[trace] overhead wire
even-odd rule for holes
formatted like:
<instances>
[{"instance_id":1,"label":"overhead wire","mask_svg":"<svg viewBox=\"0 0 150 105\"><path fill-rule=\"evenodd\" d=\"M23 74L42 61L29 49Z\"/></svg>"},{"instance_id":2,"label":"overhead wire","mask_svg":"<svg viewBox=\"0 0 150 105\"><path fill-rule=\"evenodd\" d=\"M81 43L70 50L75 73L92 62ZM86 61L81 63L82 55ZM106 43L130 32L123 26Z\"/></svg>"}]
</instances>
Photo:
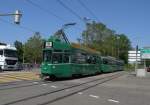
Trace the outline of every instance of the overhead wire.
<instances>
[{"instance_id":1,"label":"overhead wire","mask_svg":"<svg viewBox=\"0 0 150 105\"><path fill-rule=\"evenodd\" d=\"M84 9L90 14L98 21L99 20L97 16L90 10L91 9L87 7L82 1L83 0L77 0L80 5L84 7L82 8L86 8Z\"/></svg>"},{"instance_id":2,"label":"overhead wire","mask_svg":"<svg viewBox=\"0 0 150 105\"><path fill-rule=\"evenodd\" d=\"M10 25L15 26L27 31L35 33L35 32L39 32L39 31L36 31L28 27L21 25L14 24L7 21L3 19L0 19L0 21L3 21L1 22L6 23ZM43 35L45 34L40 32L42 35Z\"/></svg>"},{"instance_id":3,"label":"overhead wire","mask_svg":"<svg viewBox=\"0 0 150 105\"><path fill-rule=\"evenodd\" d=\"M72 14L77 17L77 18L83 22L84 22L82 17L77 13L68 6L65 4L60 0L55 0L61 5Z\"/></svg>"},{"instance_id":4,"label":"overhead wire","mask_svg":"<svg viewBox=\"0 0 150 105\"><path fill-rule=\"evenodd\" d=\"M55 17L63 22L68 22L66 20L59 16L58 16L52 12L46 9L35 3L30 0L26 0L27 2L34 6L38 8L44 12L48 13L50 15L56 16ZM73 11L71 9L72 12L76 14L77 17L81 20L83 19L77 14ZM66 4L65 6L63 2L62 5L64 5L67 9ZM61 2L60 1L60 3L61 3ZM78 27L78 29L79 29L79 28ZM81 30L81 29L80 28L80 30Z\"/></svg>"},{"instance_id":5,"label":"overhead wire","mask_svg":"<svg viewBox=\"0 0 150 105\"><path fill-rule=\"evenodd\" d=\"M66 20L61 17L57 15L53 12L44 8L36 3L34 3L34 2L30 0L26 0L26 1L35 7L39 8L40 10L50 15L50 16L54 16L55 17L62 22L66 22Z\"/></svg>"}]
</instances>

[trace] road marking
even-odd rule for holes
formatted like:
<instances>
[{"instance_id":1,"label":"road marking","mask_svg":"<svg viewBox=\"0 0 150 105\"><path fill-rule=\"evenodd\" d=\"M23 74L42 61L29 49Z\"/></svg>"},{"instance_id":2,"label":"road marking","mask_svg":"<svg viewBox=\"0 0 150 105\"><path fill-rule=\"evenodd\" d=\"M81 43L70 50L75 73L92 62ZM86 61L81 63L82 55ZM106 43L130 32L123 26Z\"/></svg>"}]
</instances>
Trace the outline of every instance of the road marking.
<instances>
[{"instance_id":1,"label":"road marking","mask_svg":"<svg viewBox=\"0 0 150 105\"><path fill-rule=\"evenodd\" d=\"M93 95L89 95L90 97L97 98L98 100L99 96Z\"/></svg>"},{"instance_id":2,"label":"road marking","mask_svg":"<svg viewBox=\"0 0 150 105\"><path fill-rule=\"evenodd\" d=\"M81 95L84 93L80 92L77 94Z\"/></svg>"},{"instance_id":3,"label":"road marking","mask_svg":"<svg viewBox=\"0 0 150 105\"><path fill-rule=\"evenodd\" d=\"M57 86L52 85L51 87L53 88L57 88Z\"/></svg>"},{"instance_id":4,"label":"road marking","mask_svg":"<svg viewBox=\"0 0 150 105\"><path fill-rule=\"evenodd\" d=\"M42 84L43 86L47 86L47 84Z\"/></svg>"},{"instance_id":5,"label":"road marking","mask_svg":"<svg viewBox=\"0 0 150 105\"><path fill-rule=\"evenodd\" d=\"M119 101L111 99L108 99L109 102L119 103Z\"/></svg>"},{"instance_id":6,"label":"road marking","mask_svg":"<svg viewBox=\"0 0 150 105\"><path fill-rule=\"evenodd\" d=\"M33 82L33 84L38 84L38 82Z\"/></svg>"}]
</instances>

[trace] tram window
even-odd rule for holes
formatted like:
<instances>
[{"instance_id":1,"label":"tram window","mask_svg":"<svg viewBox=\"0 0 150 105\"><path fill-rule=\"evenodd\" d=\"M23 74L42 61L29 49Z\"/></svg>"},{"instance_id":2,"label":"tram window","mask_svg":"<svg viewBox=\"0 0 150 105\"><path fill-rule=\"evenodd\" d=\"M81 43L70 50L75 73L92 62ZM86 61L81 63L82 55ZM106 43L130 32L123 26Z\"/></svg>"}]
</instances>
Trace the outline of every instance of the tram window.
<instances>
[{"instance_id":1,"label":"tram window","mask_svg":"<svg viewBox=\"0 0 150 105\"><path fill-rule=\"evenodd\" d=\"M78 63L85 63L86 61L86 54L82 53L81 54L78 58Z\"/></svg>"},{"instance_id":2,"label":"tram window","mask_svg":"<svg viewBox=\"0 0 150 105\"><path fill-rule=\"evenodd\" d=\"M103 62L103 64L108 64L108 61L104 59Z\"/></svg>"},{"instance_id":3,"label":"tram window","mask_svg":"<svg viewBox=\"0 0 150 105\"><path fill-rule=\"evenodd\" d=\"M52 61L54 64L61 63L62 63L62 53L53 53L52 57Z\"/></svg>"},{"instance_id":4,"label":"tram window","mask_svg":"<svg viewBox=\"0 0 150 105\"><path fill-rule=\"evenodd\" d=\"M63 59L63 63L69 63L69 54L64 54Z\"/></svg>"},{"instance_id":5,"label":"tram window","mask_svg":"<svg viewBox=\"0 0 150 105\"><path fill-rule=\"evenodd\" d=\"M92 61L91 57L89 56L87 56L87 58L86 62L90 64Z\"/></svg>"},{"instance_id":6,"label":"tram window","mask_svg":"<svg viewBox=\"0 0 150 105\"><path fill-rule=\"evenodd\" d=\"M52 55L51 51L44 51L43 54L43 60L47 62L50 62L51 60L51 53Z\"/></svg>"},{"instance_id":7,"label":"tram window","mask_svg":"<svg viewBox=\"0 0 150 105\"><path fill-rule=\"evenodd\" d=\"M92 57L92 63L95 64L96 64L96 57Z\"/></svg>"},{"instance_id":8,"label":"tram window","mask_svg":"<svg viewBox=\"0 0 150 105\"><path fill-rule=\"evenodd\" d=\"M0 55L3 55L3 50L0 50Z\"/></svg>"},{"instance_id":9,"label":"tram window","mask_svg":"<svg viewBox=\"0 0 150 105\"><path fill-rule=\"evenodd\" d=\"M75 63L86 63L86 55L83 53L77 52L76 54L72 56L72 62Z\"/></svg>"}]
</instances>

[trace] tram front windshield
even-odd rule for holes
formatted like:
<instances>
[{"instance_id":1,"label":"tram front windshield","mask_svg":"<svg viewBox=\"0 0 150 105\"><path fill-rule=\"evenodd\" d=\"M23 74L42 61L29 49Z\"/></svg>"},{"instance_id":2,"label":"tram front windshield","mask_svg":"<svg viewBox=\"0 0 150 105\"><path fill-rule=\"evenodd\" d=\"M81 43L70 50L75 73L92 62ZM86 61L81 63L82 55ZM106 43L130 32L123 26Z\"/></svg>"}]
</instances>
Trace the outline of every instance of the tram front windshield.
<instances>
[{"instance_id":1,"label":"tram front windshield","mask_svg":"<svg viewBox=\"0 0 150 105\"><path fill-rule=\"evenodd\" d=\"M52 56L52 63L57 64L58 63L62 63L62 59L63 55L62 53L53 53Z\"/></svg>"},{"instance_id":2,"label":"tram front windshield","mask_svg":"<svg viewBox=\"0 0 150 105\"><path fill-rule=\"evenodd\" d=\"M43 60L46 62L51 62L52 51L51 50L47 50L43 52Z\"/></svg>"},{"instance_id":3,"label":"tram front windshield","mask_svg":"<svg viewBox=\"0 0 150 105\"><path fill-rule=\"evenodd\" d=\"M53 50L55 51L47 50L43 52L43 58L45 62L54 63L52 64L65 63L69 63L69 58L70 54L67 52L68 53L60 51L57 51Z\"/></svg>"}]
</instances>

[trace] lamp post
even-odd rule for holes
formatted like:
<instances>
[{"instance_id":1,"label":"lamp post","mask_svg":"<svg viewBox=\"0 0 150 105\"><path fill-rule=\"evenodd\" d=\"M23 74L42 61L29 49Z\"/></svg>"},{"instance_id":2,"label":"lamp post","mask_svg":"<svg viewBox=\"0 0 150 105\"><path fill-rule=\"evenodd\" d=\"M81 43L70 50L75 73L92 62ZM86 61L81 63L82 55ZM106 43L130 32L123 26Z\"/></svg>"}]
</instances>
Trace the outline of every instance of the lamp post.
<instances>
[{"instance_id":1,"label":"lamp post","mask_svg":"<svg viewBox=\"0 0 150 105\"><path fill-rule=\"evenodd\" d=\"M89 21L90 21L92 20L86 17L84 17L83 20L84 21L86 26L88 25ZM85 44L87 47L88 43L88 38L87 31L85 31Z\"/></svg>"},{"instance_id":2,"label":"lamp post","mask_svg":"<svg viewBox=\"0 0 150 105\"><path fill-rule=\"evenodd\" d=\"M116 38L117 38L117 56L118 60L120 55L119 52L120 54L119 50L119 46L120 48L119 43L120 36L118 34Z\"/></svg>"},{"instance_id":3,"label":"lamp post","mask_svg":"<svg viewBox=\"0 0 150 105\"><path fill-rule=\"evenodd\" d=\"M8 13L0 14L0 16L14 16L14 23L16 24L20 24L20 20L22 15L20 11L18 10L16 10L15 13Z\"/></svg>"}]
</instances>

